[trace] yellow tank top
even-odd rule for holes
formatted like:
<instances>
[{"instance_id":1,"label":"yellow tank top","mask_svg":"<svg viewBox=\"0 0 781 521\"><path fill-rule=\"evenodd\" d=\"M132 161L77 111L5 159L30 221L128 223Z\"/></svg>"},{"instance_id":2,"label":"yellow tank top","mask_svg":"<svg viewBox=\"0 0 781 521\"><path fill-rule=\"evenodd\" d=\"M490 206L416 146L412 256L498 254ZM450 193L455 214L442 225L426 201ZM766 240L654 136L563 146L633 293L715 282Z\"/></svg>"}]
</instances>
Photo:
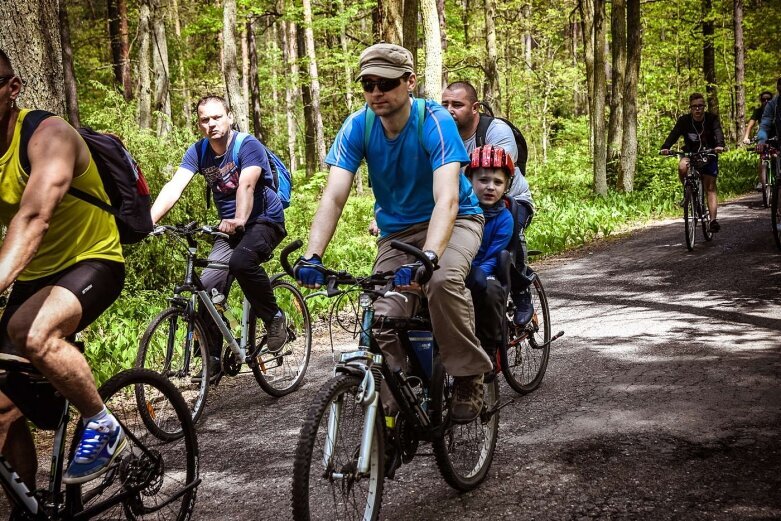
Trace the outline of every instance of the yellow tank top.
<instances>
[{"instance_id":1,"label":"yellow tank top","mask_svg":"<svg viewBox=\"0 0 781 521\"><path fill-rule=\"evenodd\" d=\"M80 261L88 259L104 259L124 263L118 232L113 215L66 193L54 212L43 240L35 256L17 280L32 280L56 273ZM20 201L29 177L22 168L19 156L20 136L23 119L30 111L25 109L20 112L9 148L0 159L0 222L7 227L19 209ZM109 202L95 163L90 157L89 167L82 173L75 176L72 182L73 186L104 201Z\"/></svg>"}]
</instances>

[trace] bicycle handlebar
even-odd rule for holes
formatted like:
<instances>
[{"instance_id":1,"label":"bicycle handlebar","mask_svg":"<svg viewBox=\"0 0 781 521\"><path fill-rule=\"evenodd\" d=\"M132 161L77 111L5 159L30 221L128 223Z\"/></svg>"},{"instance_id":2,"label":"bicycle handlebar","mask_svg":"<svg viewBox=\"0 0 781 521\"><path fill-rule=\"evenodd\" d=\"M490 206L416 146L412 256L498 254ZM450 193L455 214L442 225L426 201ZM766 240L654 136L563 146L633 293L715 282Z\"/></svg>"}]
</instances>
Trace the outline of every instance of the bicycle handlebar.
<instances>
[{"instance_id":1,"label":"bicycle handlebar","mask_svg":"<svg viewBox=\"0 0 781 521\"><path fill-rule=\"evenodd\" d=\"M685 152L683 151L670 149L667 154L662 154L667 156L684 157L690 158L693 157L711 155L715 157L718 153L715 148L708 148L710 149L705 149L695 152Z\"/></svg>"},{"instance_id":2,"label":"bicycle handlebar","mask_svg":"<svg viewBox=\"0 0 781 521\"><path fill-rule=\"evenodd\" d=\"M221 238L228 239L230 235L220 231L214 226L206 225L200 226L195 222L191 222L185 225L179 225L175 226L167 225L158 225L150 234L150 236L154 236L161 235L167 232L177 236L192 237L197 234L203 234ZM239 227L236 231L243 232L243 227Z\"/></svg>"}]
</instances>

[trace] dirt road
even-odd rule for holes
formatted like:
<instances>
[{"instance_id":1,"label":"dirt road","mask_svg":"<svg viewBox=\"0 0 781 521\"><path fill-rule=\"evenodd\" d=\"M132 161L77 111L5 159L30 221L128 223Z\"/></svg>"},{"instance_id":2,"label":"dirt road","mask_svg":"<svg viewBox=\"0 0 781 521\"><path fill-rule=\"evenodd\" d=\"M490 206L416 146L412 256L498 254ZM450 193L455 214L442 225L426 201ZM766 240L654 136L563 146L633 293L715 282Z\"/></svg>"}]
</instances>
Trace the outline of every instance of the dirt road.
<instances>
[{"instance_id":1,"label":"dirt road","mask_svg":"<svg viewBox=\"0 0 781 521\"><path fill-rule=\"evenodd\" d=\"M499 443L489 479L473 493L457 494L440 478L432 457L422 455L396 472L396 480L387 482L381 518L394 520L579 519L781 519L781 290L781 256L769 236L769 211L759 207L758 196L748 196L724 206L719 214L723 229L710 244L699 239L693 253L685 250L681 220L671 220L538 265L549 295L554 332L563 329L567 334L554 345L549 368L541 389L502 410ZM302 416L313 394L330 373L330 352L326 339L321 339L305 388L278 401L264 395L250 377L224 380L212 394L199 428L202 479L194 520L289 519L292 457ZM513 392L502 385L503 399Z\"/></svg>"}]
</instances>

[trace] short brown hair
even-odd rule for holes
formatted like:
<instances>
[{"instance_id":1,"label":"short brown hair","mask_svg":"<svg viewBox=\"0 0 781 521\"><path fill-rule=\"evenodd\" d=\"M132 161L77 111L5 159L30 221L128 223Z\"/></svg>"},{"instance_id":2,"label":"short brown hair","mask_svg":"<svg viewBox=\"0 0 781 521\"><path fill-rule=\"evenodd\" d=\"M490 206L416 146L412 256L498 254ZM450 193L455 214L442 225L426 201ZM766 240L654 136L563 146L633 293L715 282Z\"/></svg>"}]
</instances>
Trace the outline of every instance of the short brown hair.
<instances>
[{"instance_id":1,"label":"short brown hair","mask_svg":"<svg viewBox=\"0 0 781 521\"><path fill-rule=\"evenodd\" d=\"M702 99L704 101L705 99L703 94L698 92L693 92L689 97L689 103L690 103L695 100L700 99Z\"/></svg>"}]
</instances>

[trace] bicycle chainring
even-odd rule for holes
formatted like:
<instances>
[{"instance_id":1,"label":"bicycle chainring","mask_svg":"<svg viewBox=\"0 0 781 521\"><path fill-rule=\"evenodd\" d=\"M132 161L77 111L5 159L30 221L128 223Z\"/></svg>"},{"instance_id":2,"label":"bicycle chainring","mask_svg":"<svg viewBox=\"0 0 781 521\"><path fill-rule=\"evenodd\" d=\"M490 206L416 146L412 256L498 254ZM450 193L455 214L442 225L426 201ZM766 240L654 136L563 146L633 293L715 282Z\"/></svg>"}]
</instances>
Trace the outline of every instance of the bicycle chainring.
<instances>
[{"instance_id":1,"label":"bicycle chainring","mask_svg":"<svg viewBox=\"0 0 781 521\"><path fill-rule=\"evenodd\" d=\"M223 360L223 372L230 376L236 376L239 372L241 368L241 363L230 348L226 348Z\"/></svg>"}]
</instances>

